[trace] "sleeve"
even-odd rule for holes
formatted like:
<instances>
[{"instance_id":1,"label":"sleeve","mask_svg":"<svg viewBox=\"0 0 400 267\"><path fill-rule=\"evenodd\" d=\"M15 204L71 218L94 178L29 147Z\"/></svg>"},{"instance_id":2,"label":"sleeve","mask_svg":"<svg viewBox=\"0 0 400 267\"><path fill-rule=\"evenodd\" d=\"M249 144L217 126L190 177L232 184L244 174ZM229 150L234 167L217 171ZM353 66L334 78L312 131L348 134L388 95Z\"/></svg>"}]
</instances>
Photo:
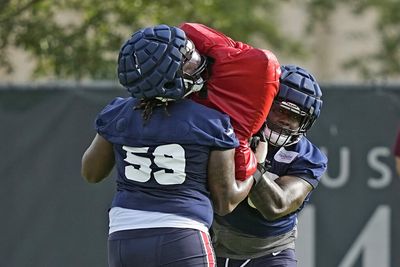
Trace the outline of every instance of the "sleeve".
<instances>
[{"instance_id":1,"label":"sleeve","mask_svg":"<svg viewBox=\"0 0 400 267\"><path fill-rule=\"evenodd\" d=\"M298 157L289 168L287 174L290 175L296 176L303 179L309 183L315 188L317 187L321 178L325 172L327 168L327 158L317 147L313 146L311 150L306 154Z\"/></svg>"},{"instance_id":2,"label":"sleeve","mask_svg":"<svg viewBox=\"0 0 400 267\"><path fill-rule=\"evenodd\" d=\"M191 133L195 135L197 141L201 144L210 146L212 150L219 150L230 149L238 147L239 143L233 128L230 122L229 116L218 111L204 107L196 112L191 112L189 122L191 129Z\"/></svg>"},{"instance_id":3,"label":"sleeve","mask_svg":"<svg viewBox=\"0 0 400 267\"><path fill-rule=\"evenodd\" d=\"M214 148L221 149L226 149L235 148L239 146L239 141L236 136L233 128L231 124L228 116L223 115L223 119L221 121L221 126L222 131L219 131L220 134L215 137L214 141L215 145Z\"/></svg>"},{"instance_id":4,"label":"sleeve","mask_svg":"<svg viewBox=\"0 0 400 267\"><path fill-rule=\"evenodd\" d=\"M97 132L103 137L107 140L110 141L111 137L115 135L115 130L112 126L113 124L112 123L115 119L122 111L125 105L129 99L125 98L118 97L114 99L108 104L108 105L104 107L96 117L95 120L94 126Z\"/></svg>"}]
</instances>

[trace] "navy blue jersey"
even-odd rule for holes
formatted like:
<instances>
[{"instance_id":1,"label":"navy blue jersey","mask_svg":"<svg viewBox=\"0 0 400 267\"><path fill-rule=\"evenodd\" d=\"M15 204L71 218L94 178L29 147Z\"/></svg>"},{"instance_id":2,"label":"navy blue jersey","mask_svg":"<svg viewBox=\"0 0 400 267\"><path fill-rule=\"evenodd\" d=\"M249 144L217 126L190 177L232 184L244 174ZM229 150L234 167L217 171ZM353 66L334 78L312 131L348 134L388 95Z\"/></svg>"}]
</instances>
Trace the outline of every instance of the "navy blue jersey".
<instances>
[{"instance_id":1,"label":"navy blue jersey","mask_svg":"<svg viewBox=\"0 0 400 267\"><path fill-rule=\"evenodd\" d=\"M134 109L139 100L132 98L116 98L102 110L96 119L96 128L99 134L114 145L115 158L117 170L117 190L111 206L139 210L177 214L198 221L210 227L213 214L212 207L207 186L207 170L209 154L212 149L230 149L238 146L238 141L234 134L228 116L187 99L178 102L170 103L167 108L161 107L154 108L150 118L145 124L142 118L142 110Z\"/></svg>"},{"instance_id":2,"label":"navy blue jersey","mask_svg":"<svg viewBox=\"0 0 400 267\"><path fill-rule=\"evenodd\" d=\"M318 184L327 166L327 159L325 155L304 136L299 142L290 146L278 149L270 145L267 157L271 164L269 171L269 175L272 179L286 175L299 177L307 181L315 188ZM260 237L266 237L275 236L286 233L293 229L297 222L297 216L299 212L309 200L312 190L297 211L277 220L271 221L266 220L256 208L252 204L248 198L240 203L236 209L231 213L223 217L218 217L222 223L227 223L241 232Z\"/></svg>"}]
</instances>

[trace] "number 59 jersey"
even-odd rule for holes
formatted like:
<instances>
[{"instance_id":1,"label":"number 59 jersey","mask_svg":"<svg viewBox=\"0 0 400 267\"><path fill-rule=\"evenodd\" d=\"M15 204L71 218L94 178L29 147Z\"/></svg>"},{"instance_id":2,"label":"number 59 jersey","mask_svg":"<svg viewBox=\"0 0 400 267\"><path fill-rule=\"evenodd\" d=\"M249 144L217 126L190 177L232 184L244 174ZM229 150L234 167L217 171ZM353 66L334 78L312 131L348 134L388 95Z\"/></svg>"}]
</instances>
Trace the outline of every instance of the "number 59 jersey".
<instances>
[{"instance_id":1,"label":"number 59 jersey","mask_svg":"<svg viewBox=\"0 0 400 267\"><path fill-rule=\"evenodd\" d=\"M99 113L95 122L95 127L100 135L113 144L117 171L117 190L111 206L137 210L160 212L173 214L196 220L210 228L213 216L212 206L207 185L207 170L209 154L212 149L230 149L238 146L238 141L234 133L228 116L187 99L172 103L165 109L161 107L154 108L151 117L145 122L142 117L142 110L134 108L139 104L139 100L132 98L116 98Z\"/></svg>"}]
</instances>

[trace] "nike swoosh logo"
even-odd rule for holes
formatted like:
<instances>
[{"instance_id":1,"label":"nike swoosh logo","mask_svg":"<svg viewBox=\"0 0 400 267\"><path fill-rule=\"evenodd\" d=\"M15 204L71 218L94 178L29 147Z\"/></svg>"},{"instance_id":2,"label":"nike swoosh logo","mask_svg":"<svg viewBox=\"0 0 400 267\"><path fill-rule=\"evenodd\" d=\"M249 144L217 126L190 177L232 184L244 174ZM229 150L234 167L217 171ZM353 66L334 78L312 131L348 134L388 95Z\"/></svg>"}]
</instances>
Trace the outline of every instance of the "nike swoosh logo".
<instances>
[{"instance_id":1,"label":"nike swoosh logo","mask_svg":"<svg viewBox=\"0 0 400 267\"><path fill-rule=\"evenodd\" d=\"M276 251L278 252L273 252L272 255L275 256L281 253L281 251Z\"/></svg>"}]
</instances>

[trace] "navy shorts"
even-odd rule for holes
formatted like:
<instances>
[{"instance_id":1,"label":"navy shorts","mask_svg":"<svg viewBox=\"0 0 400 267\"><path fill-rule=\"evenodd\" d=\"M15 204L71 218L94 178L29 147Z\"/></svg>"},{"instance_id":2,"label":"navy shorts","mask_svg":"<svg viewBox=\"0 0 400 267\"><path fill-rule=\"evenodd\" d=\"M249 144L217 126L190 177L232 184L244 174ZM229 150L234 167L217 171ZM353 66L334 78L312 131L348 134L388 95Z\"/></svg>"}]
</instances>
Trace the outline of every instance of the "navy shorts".
<instances>
[{"instance_id":1,"label":"navy shorts","mask_svg":"<svg viewBox=\"0 0 400 267\"><path fill-rule=\"evenodd\" d=\"M253 259L245 260L239 260L217 257L217 266L234 267L297 267L297 262L294 249L286 249L275 255L271 254L257 258Z\"/></svg>"},{"instance_id":2,"label":"navy shorts","mask_svg":"<svg viewBox=\"0 0 400 267\"><path fill-rule=\"evenodd\" d=\"M110 267L147 267L160 266L183 267L191 266L208 267L215 267L215 255L211 243L209 235L201 231L192 229L170 228L153 228L151 229L143 229L120 231L110 234L108 240L108 261Z\"/></svg>"}]
</instances>

